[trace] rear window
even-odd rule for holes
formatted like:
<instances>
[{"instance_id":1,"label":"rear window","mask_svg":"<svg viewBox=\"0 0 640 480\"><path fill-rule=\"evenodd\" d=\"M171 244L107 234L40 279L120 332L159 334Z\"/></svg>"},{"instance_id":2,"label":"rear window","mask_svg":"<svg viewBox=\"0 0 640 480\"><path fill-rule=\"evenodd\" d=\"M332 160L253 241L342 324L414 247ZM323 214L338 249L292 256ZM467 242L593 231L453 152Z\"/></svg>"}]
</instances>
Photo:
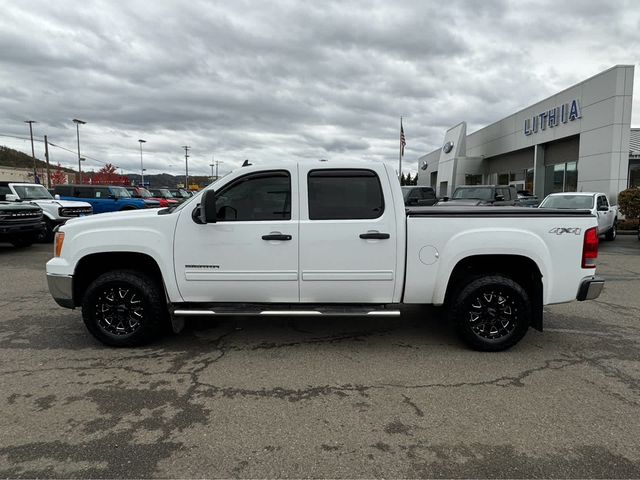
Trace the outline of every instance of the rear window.
<instances>
[{"instance_id":1,"label":"rear window","mask_svg":"<svg viewBox=\"0 0 640 480\"><path fill-rule=\"evenodd\" d=\"M308 186L309 220L371 219L380 217L384 211L384 201L381 185L378 177L374 171L362 169L324 169L311 171L308 176Z\"/></svg>"},{"instance_id":2,"label":"rear window","mask_svg":"<svg viewBox=\"0 0 640 480\"><path fill-rule=\"evenodd\" d=\"M456 189L451 199L471 199L484 200L489 201L494 200L493 195L493 189L485 187L479 187L477 188L472 187L468 188L460 188Z\"/></svg>"}]
</instances>

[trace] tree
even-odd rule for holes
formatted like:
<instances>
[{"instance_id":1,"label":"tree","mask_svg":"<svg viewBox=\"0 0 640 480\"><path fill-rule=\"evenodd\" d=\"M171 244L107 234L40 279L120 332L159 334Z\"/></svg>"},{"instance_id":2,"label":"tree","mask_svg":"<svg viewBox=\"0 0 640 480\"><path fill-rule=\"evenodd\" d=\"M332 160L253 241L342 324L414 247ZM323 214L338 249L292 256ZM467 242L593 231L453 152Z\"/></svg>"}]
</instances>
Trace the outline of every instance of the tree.
<instances>
[{"instance_id":1,"label":"tree","mask_svg":"<svg viewBox=\"0 0 640 480\"><path fill-rule=\"evenodd\" d=\"M629 188L619 193L618 198L619 211L629 219L636 219L640 218L640 188Z\"/></svg>"},{"instance_id":2,"label":"tree","mask_svg":"<svg viewBox=\"0 0 640 480\"><path fill-rule=\"evenodd\" d=\"M51 184L54 185L58 185L66 183L66 176L62 170L61 167L60 163L58 163L56 169L51 175Z\"/></svg>"},{"instance_id":3,"label":"tree","mask_svg":"<svg viewBox=\"0 0 640 480\"><path fill-rule=\"evenodd\" d=\"M94 174L88 175L87 181L89 181L93 184L116 185L120 184L121 185L126 183L126 177L117 174L117 168L111 164L107 164Z\"/></svg>"},{"instance_id":4,"label":"tree","mask_svg":"<svg viewBox=\"0 0 640 480\"><path fill-rule=\"evenodd\" d=\"M418 179L418 175L417 173L413 180L413 185L417 185Z\"/></svg>"},{"instance_id":5,"label":"tree","mask_svg":"<svg viewBox=\"0 0 640 480\"><path fill-rule=\"evenodd\" d=\"M412 180L411 173L409 172L406 177L405 181L405 185L413 185Z\"/></svg>"}]
</instances>

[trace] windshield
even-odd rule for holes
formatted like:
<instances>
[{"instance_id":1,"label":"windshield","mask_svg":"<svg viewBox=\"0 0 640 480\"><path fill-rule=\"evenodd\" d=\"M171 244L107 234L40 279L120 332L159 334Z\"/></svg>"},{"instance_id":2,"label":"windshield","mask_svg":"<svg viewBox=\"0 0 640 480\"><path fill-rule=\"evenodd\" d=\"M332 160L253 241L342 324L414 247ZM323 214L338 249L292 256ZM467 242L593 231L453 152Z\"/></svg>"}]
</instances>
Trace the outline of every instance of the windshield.
<instances>
[{"instance_id":1,"label":"windshield","mask_svg":"<svg viewBox=\"0 0 640 480\"><path fill-rule=\"evenodd\" d=\"M123 187L110 187L110 192L117 198L130 198L131 196L127 190Z\"/></svg>"},{"instance_id":2,"label":"windshield","mask_svg":"<svg viewBox=\"0 0 640 480\"><path fill-rule=\"evenodd\" d=\"M139 195L143 198L150 198L153 196L147 189L139 187L138 190Z\"/></svg>"},{"instance_id":3,"label":"windshield","mask_svg":"<svg viewBox=\"0 0 640 480\"><path fill-rule=\"evenodd\" d=\"M479 187L475 188L472 187L468 188L460 188L456 189L451 199L467 199L490 200L494 200L493 196L493 189L485 187Z\"/></svg>"},{"instance_id":4,"label":"windshield","mask_svg":"<svg viewBox=\"0 0 640 480\"><path fill-rule=\"evenodd\" d=\"M54 199L45 187L41 185L13 185L13 187L20 199L26 200Z\"/></svg>"},{"instance_id":5,"label":"windshield","mask_svg":"<svg viewBox=\"0 0 640 480\"><path fill-rule=\"evenodd\" d=\"M548 196L540 205L540 207L547 208L572 209L589 209L593 208L593 196L585 195L559 195L555 196Z\"/></svg>"},{"instance_id":6,"label":"windshield","mask_svg":"<svg viewBox=\"0 0 640 480\"><path fill-rule=\"evenodd\" d=\"M174 198L171 192L167 189L159 189L155 191L158 192L162 198L166 198L171 199L169 198Z\"/></svg>"},{"instance_id":7,"label":"windshield","mask_svg":"<svg viewBox=\"0 0 640 480\"><path fill-rule=\"evenodd\" d=\"M402 187L402 191L404 200L406 201L409 195L413 189L412 187Z\"/></svg>"}]
</instances>

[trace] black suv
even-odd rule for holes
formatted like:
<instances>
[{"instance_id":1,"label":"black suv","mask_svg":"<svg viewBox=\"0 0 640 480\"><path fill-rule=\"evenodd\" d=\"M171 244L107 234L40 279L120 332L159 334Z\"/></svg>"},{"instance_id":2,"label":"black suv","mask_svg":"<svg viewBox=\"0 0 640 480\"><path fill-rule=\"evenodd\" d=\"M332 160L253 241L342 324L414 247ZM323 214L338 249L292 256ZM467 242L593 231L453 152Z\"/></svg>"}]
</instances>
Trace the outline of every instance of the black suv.
<instances>
[{"instance_id":1,"label":"black suv","mask_svg":"<svg viewBox=\"0 0 640 480\"><path fill-rule=\"evenodd\" d=\"M0 201L0 241L6 241L11 243L17 247L24 247L29 246L35 242L40 236L44 230L43 215L42 209L37 205L30 203Z\"/></svg>"},{"instance_id":2,"label":"black suv","mask_svg":"<svg viewBox=\"0 0 640 480\"><path fill-rule=\"evenodd\" d=\"M470 185L466 186L460 186L456 187L451 198L444 197L444 202L439 205L460 206L514 206L519 205L518 199L515 187L507 185Z\"/></svg>"},{"instance_id":3,"label":"black suv","mask_svg":"<svg viewBox=\"0 0 640 480\"><path fill-rule=\"evenodd\" d=\"M438 201L435 191L432 187L418 186L401 186L402 190L405 206L430 206L435 205Z\"/></svg>"}]
</instances>

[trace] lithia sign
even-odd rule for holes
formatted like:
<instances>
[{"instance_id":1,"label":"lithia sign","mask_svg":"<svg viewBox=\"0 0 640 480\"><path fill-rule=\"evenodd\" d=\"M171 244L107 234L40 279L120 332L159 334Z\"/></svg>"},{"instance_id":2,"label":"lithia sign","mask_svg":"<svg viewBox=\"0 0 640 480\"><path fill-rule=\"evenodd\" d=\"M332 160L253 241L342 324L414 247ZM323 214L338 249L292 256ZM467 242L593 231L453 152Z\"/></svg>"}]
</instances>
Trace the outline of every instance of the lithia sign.
<instances>
[{"instance_id":1,"label":"lithia sign","mask_svg":"<svg viewBox=\"0 0 640 480\"><path fill-rule=\"evenodd\" d=\"M547 127L552 128L557 126L561 123L566 123L581 118L581 110L578 100L575 99L570 102L561 105L524 120L524 135L531 135L541 130L546 130Z\"/></svg>"}]
</instances>

